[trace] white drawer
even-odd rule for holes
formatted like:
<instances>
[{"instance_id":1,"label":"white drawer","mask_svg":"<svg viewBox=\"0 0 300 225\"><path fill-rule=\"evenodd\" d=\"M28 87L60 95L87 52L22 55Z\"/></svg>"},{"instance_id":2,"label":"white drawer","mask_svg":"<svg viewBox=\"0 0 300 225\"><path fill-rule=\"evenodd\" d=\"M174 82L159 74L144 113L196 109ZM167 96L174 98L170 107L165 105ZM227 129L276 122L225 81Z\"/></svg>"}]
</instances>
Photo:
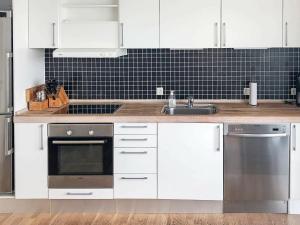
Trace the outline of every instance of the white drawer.
<instances>
[{"instance_id":1,"label":"white drawer","mask_svg":"<svg viewBox=\"0 0 300 225\"><path fill-rule=\"evenodd\" d=\"M150 148L156 148L157 146L157 135L114 135L114 147L125 148L137 148L141 147Z\"/></svg>"},{"instance_id":2,"label":"white drawer","mask_svg":"<svg viewBox=\"0 0 300 225\"><path fill-rule=\"evenodd\" d=\"M149 174L153 173L157 173L157 149L155 148L115 148L114 151L114 173L149 173Z\"/></svg>"},{"instance_id":3,"label":"white drawer","mask_svg":"<svg viewBox=\"0 0 300 225\"><path fill-rule=\"evenodd\" d=\"M117 199L156 199L157 197L157 175L155 174L115 174L114 177L114 198Z\"/></svg>"},{"instance_id":4,"label":"white drawer","mask_svg":"<svg viewBox=\"0 0 300 225\"><path fill-rule=\"evenodd\" d=\"M49 199L113 199L113 189L49 189Z\"/></svg>"},{"instance_id":5,"label":"white drawer","mask_svg":"<svg viewBox=\"0 0 300 225\"><path fill-rule=\"evenodd\" d=\"M114 134L157 134L157 124L155 123L118 123L114 124Z\"/></svg>"}]
</instances>

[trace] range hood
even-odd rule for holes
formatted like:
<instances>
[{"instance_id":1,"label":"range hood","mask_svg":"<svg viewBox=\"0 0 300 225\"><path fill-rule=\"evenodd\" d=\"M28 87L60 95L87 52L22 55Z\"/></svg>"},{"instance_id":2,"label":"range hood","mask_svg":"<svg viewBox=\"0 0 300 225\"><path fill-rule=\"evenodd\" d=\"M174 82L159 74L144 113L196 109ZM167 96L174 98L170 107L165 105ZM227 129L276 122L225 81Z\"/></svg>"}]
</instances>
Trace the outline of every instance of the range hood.
<instances>
[{"instance_id":1,"label":"range hood","mask_svg":"<svg viewBox=\"0 0 300 225\"><path fill-rule=\"evenodd\" d=\"M53 57L56 58L116 58L122 56L127 55L127 49L56 49L53 53Z\"/></svg>"}]
</instances>

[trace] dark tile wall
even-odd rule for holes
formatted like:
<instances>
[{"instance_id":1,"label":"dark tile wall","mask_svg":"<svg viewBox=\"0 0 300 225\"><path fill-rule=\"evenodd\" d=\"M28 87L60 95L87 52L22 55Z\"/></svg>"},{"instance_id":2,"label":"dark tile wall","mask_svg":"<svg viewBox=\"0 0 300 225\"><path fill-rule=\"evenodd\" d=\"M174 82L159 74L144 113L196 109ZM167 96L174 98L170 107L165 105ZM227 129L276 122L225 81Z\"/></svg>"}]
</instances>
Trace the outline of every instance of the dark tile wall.
<instances>
[{"instance_id":1,"label":"dark tile wall","mask_svg":"<svg viewBox=\"0 0 300 225\"><path fill-rule=\"evenodd\" d=\"M175 90L178 99L185 99L188 95L192 95L197 99L244 99L243 88L248 86L249 81L258 81L258 89L259 99L294 99L290 94L290 88L294 87L295 75L300 72L300 49L267 49L253 50L215 49L193 50L139 49L128 50L128 55L114 59L98 59L52 58L52 50L48 49L45 51L46 79L56 79L63 83L71 99L163 99L167 98L170 90ZM163 87L165 91L165 96L156 96L156 87Z\"/></svg>"}]
</instances>

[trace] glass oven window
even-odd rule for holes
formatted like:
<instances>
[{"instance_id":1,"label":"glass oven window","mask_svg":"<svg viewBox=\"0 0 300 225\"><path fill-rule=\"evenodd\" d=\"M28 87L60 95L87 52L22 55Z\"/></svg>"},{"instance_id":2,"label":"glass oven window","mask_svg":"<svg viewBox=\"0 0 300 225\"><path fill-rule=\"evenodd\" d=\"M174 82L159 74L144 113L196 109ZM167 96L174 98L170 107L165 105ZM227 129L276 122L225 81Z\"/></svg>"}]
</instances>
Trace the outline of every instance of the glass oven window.
<instances>
[{"instance_id":1,"label":"glass oven window","mask_svg":"<svg viewBox=\"0 0 300 225\"><path fill-rule=\"evenodd\" d=\"M113 157L112 140L108 139L102 144L69 144L73 142L64 140L60 143L56 140L54 141L50 139L49 147L49 175L89 175L111 175L113 166ZM54 145L55 141L56 141L59 143ZM79 141L84 142L84 139ZM88 140L87 142L92 141Z\"/></svg>"},{"instance_id":2,"label":"glass oven window","mask_svg":"<svg viewBox=\"0 0 300 225\"><path fill-rule=\"evenodd\" d=\"M57 170L58 175L87 174L87 175L102 174L104 173L103 156L103 147L95 145L77 145L79 146L71 145L67 145L65 146L58 146L58 166Z\"/></svg>"}]
</instances>

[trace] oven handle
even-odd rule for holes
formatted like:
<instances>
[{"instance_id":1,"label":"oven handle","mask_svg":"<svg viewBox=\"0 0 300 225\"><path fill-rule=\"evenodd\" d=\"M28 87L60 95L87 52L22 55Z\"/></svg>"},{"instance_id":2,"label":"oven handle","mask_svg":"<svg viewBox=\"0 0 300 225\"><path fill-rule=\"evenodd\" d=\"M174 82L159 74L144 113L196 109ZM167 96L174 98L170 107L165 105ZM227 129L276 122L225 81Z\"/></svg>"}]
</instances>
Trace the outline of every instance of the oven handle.
<instances>
[{"instance_id":1,"label":"oven handle","mask_svg":"<svg viewBox=\"0 0 300 225\"><path fill-rule=\"evenodd\" d=\"M280 137L287 137L288 135L287 133L275 134L236 134L230 133L226 136L242 137L257 138L265 138Z\"/></svg>"},{"instance_id":2,"label":"oven handle","mask_svg":"<svg viewBox=\"0 0 300 225\"><path fill-rule=\"evenodd\" d=\"M77 145L92 144L104 144L107 142L104 140L98 140L93 141L54 141L51 143L56 144L67 145L71 145L75 144Z\"/></svg>"}]
</instances>

